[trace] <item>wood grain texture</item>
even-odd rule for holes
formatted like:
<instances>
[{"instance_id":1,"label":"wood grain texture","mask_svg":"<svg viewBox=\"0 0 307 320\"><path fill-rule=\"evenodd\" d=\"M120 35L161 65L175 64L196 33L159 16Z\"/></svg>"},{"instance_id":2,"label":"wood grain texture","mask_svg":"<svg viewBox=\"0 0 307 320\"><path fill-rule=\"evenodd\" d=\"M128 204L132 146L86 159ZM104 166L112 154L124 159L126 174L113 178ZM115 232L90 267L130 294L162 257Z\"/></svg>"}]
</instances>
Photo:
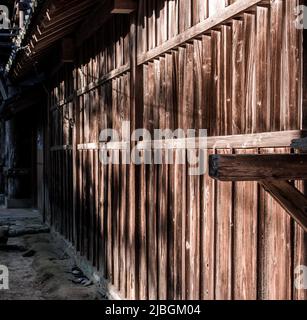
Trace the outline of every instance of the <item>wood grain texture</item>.
<instances>
[{"instance_id":1,"label":"wood grain texture","mask_svg":"<svg viewBox=\"0 0 307 320\"><path fill-rule=\"evenodd\" d=\"M307 158L305 155L297 154L265 154L261 155L247 154L242 155L218 155L210 157L210 177L223 181L248 181L271 180L299 180L305 178L307 174Z\"/></svg>"},{"instance_id":2,"label":"wood grain texture","mask_svg":"<svg viewBox=\"0 0 307 320\"><path fill-rule=\"evenodd\" d=\"M305 155L291 154L291 147L303 152L305 101L303 58L306 54L301 45L303 33L293 27L295 0L284 1L166 0L139 0L136 12L129 16L123 15L111 17L100 29L83 31L90 37L75 50L74 64L54 67L50 79L49 121L46 130L51 143L46 152L50 157L48 218L56 230L64 235L124 299L195 299L305 299L306 295L293 287L295 265L306 264L306 235L289 216L280 204L254 182L244 180L280 179L274 189L284 186L284 179L303 179L307 173ZM155 129L208 129L208 137L205 148L202 139L196 139L196 147L202 151L185 151L186 142L191 145L192 139L159 139L152 148L152 141L132 142L129 149L136 147L141 156L161 150L163 158L186 159L196 152L204 152L221 164L225 159L226 171L218 178L239 180L234 182L223 182L212 179L208 173L195 177L189 175L190 164L124 165L121 149L129 147L127 143L115 142L103 143L111 159L118 163L102 165L99 161L99 134L102 129L112 128L120 131L124 120L131 120L131 131L145 126L151 133Z\"/></svg>"}]
</instances>

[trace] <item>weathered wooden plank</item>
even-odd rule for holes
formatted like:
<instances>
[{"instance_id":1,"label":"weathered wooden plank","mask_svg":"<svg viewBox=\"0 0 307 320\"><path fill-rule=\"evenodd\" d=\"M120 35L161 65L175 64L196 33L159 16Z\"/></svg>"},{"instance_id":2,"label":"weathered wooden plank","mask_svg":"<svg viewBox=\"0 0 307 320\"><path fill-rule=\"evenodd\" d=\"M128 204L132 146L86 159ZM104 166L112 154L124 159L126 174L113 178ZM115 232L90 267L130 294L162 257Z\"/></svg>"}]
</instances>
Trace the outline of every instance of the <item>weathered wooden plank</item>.
<instances>
[{"instance_id":1,"label":"weathered wooden plank","mask_svg":"<svg viewBox=\"0 0 307 320\"><path fill-rule=\"evenodd\" d=\"M232 261L233 231L233 207L232 200L233 184L230 182L217 182L216 193L216 214L215 229L216 235L215 278L215 300L231 300L233 291L232 288L232 282L233 266ZM221 156L225 154L229 154L230 150L220 150L218 156Z\"/></svg>"},{"instance_id":2,"label":"weathered wooden plank","mask_svg":"<svg viewBox=\"0 0 307 320\"><path fill-rule=\"evenodd\" d=\"M210 113L214 110L212 92L213 75L212 68L212 46L211 37L207 35L202 36L203 48L203 54L202 52L203 60L203 68L202 66L203 74L203 80L202 93L204 94L203 101L204 106L203 107L203 115L204 119L203 128L206 128L208 131L208 136L211 132L210 131L211 125L210 121L211 117Z\"/></svg>"},{"instance_id":3,"label":"weathered wooden plank","mask_svg":"<svg viewBox=\"0 0 307 320\"><path fill-rule=\"evenodd\" d=\"M113 154L113 160L112 165L113 169L112 190L112 220L113 242L113 254L114 264L113 283L116 289L120 290L119 286L120 276L120 271L119 267L120 263L119 259L120 249L120 242L119 244L120 236L120 193L117 191L120 190L121 186L119 159L119 151L114 149ZM112 127L117 130L119 127L119 78L117 78L112 80Z\"/></svg>"},{"instance_id":4,"label":"weathered wooden plank","mask_svg":"<svg viewBox=\"0 0 307 320\"><path fill-rule=\"evenodd\" d=\"M191 1L179 1L179 33L181 33L190 28L191 26L191 17L192 19L191 10Z\"/></svg>"},{"instance_id":5,"label":"weathered wooden plank","mask_svg":"<svg viewBox=\"0 0 307 320\"><path fill-rule=\"evenodd\" d=\"M271 27L270 42L271 78L271 121L270 125L273 130L280 130L283 125L281 122L282 112L284 112L284 107L281 103L283 94L287 94L287 88L285 92L281 92L282 86L281 88L282 79L281 75L282 69L282 51L283 43L282 39L283 25L283 13L282 15L284 1L279 0L272 2L271 9Z\"/></svg>"},{"instance_id":6,"label":"weathered wooden plank","mask_svg":"<svg viewBox=\"0 0 307 320\"><path fill-rule=\"evenodd\" d=\"M155 8L156 4L156 0L147 0L147 16L146 14L147 22L147 31L148 45L148 49L150 50L156 47L156 13Z\"/></svg>"},{"instance_id":7,"label":"weathered wooden plank","mask_svg":"<svg viewBox=\"0 0 307 320\"><path fill-rule=\"evenodd\" d=\"M154 164L146 166L146 178L147 182L146 189L147 206L146 204L147 218L147 236L148 246L147 250L148 258L148 299L153 300L157 299L157 280L158 282L157 273L157 220L156 211L157 205L156 192L157 185L156 176L156 168ZM144 107L144 126L152 135L157 124L158 119L157 117L158 113L157 110L158 106L156 94L159 92L155 85L157 80L154 77L158 77L157 72L159 69L159 65L158 61L148 64L146 83L146 89L145 93L147 96ZM145 151L147 153L152 156L152 151Z\"/></svg>"},{"instance_id":8,"label":"weathered wooden plank","mask_svg":"<svg viewBox=\"0 0 307 320\"><path fill-rule=\"evenodd\" d=\"M187 195L186 202L187 204L185 216L185 259L186 259L185 266L185 299L191 300L199 298L199 274L197 271L199 268L199 253L197 250L199 239L199 231L197 228L199 225L198 219L199 215L199 203L197 200L197 195L199 187L199 177L188 175L188 168L185 168L186 174L186 191ZM195 61L194 56L194 49L192 45L188 45L186 49L186 58L184 72L184 91L183 110L179 112L183 112L183 124L182 129L187 130L190 128L198 128L194 120L198 118L197 112L199 109L199 97L197 92L195 92L195 88L200 85L200 75L196 72L195 74L194 64L200 64L200 61ZM192 158L195 154L195 151L188 150L187 156L183 151L184 156ZM199 54L197 58L199 59Z\"/></svg>"},{"instance_id":9,"label":"weathered wooden plank","mask_svg":"<svg viewBox=\"0 0 307 320\"><path fill-rule=\"evenodd\" d=\"M244 38L243 27L244 22L241 20L234 20L232 23L232 62L231 66L232 70L232 128L232 134L240 134L244 133L245 125L244 86L245 86L244 77Z\"/></svg>"},{"instance_id":10,"label":"weathered wooden plank","mask_svg":"<svg viewBox=\"0 0 307 320\"><path fill-rule=\"evenodd\" d=\"M83 188L83 153L80 151L78 151L78 179L79 185L78 183L79 213L79 224L78 228L79 234L79 239L80 247L79 251L82 255L83 251L83 226L84 228L83 219L83 198L82 194ZM77 128L78 133L79 137L78 138L78 143L83 142L83 114L82 110L83 106L83 97L79 97L78 99L79 109L79 115L77 123L79 123L79 125Z\"/></svg>"},{"instance_id":11,"label":"weathered wooden plank","mask_svg":"<svg viewBox=\"0 0 307 320\"><path fill-rule=\"evenodd\" d=\"M219 136L225 134L224 132L221 132L221 121L220 123L221 117L221 96L220 92L221 88L221 50L220 52L221 44L221 31L211 31L212 47L212 81L213 79L212 86L212 105L213 107L210 113L209 128L209 136Z\"/></svg>"},{"instance_id":12,"label":"weathered wooden plank","mask_svg":"<svg viewBox=\"0 0 307 320\"><path fill-rule=\"evenodd\" d=\"M110 162L108 166L108 201L107 222L107 240L106 238L107 244L107 279L108 279L110 283L115 283L113 282L114 276L114 268L113 270L114 263L113 256L114 258L113 243L113 231L112 226L113 222L112 218L113 214L113 203L112 199L113 187L112 180L113 182L113 168L111 164L112 158L112 152L110 152L110 159L109 157Z\"/></svg>"},{"instance_id":13,"label":"weathered wooden plank","mask_svg":"<svg viewBox=\"0 0 307 320\"><path fill-rule=\"evenodd\" d=\"M242 128L242 132L248 134L253 133L253 122L255 111L256 99L255 76L255 52L254 48L256 36L256 22L255 15L246 13L243 15L244 27L244 32L245 36L244 43L244 55L245 75L244 80L245 84L244 99L243 119Z\"/></svg>"},{"instance_id":14,"label":"weathered wooden plank","mask_svg":"<svg viewBox=\"0 0 307 320\"><path fill-rule=\"evenodd\" d=\"M148 46L147 41L147 20L146 15L147 5L147 1L141 0L142 1L138 1L138 5L137 30L137 44L138 42L137 48L138 54L144 54L147 50Z\"/></svg>"},{"instance_id":15,"label":"weathered wooden plank","mask_svg":"<svg viewBox=\"0 0 307 320\"><path fill-rule=\"evenodd\" d=\"M300 90L301 84L300 80L302 75L302 67L299 61L301 60L300 56L301 52L301 40L302 31L297 29L296 28L295 23L292 23L294 16L294 11L298 4L298 0L292 0L284 2L284 12L283 19L286 31L284 30L282 39L283 43L282 54L282 74L284 75L281 80L281 93L282 91L281 100L281 105L283 108L281 112L281 124L282 122L281 130L285 130L300 127L300 124L296 115L299 113L300 107Z\"/></svg>"},{"instance_id":16,"label":"weathered wooden plank","mask_svg":"<svg viewBox=\"0 0 307 320\"><path fill-rule=\"evenodd\" d=\"M100 238L101 242L100 251L100 269L104 277L107 279L107 267L108 255L107 249L108 247L107 242L108 236L107 234L108 218L108 170L109 170L107 165L102 165L99 163L100 178L99 199L100 203L99 210L101 224L100 227ZM107 111L108 109L107 102L106 91L104 86L102 86L100 92L100 128L104 129L108 127Z\"/></svg>"},{"instance_id":17,"label":"weathered wooden plank","mask_svg":"<svg viewBox=\"0 0 307 320\"><path fill-rule=\"evenodd\" d=\"M94 166L93 170L94 172L94 194L95 212L94 216L95 226L95 265L99 271L100 267L100 257L101 253L100 244L101 237L100 236L101 225L100 216L100 203L99 199L100 185L100 175L99 164L100 166L99 157L99 152L93 150ZM94 116L94 120L92 120L93 127L93 139L98 139L99 133L99 128L101 127L100 110L100 103L99 98L100 94L100 90L97 89L93 91L93 99L92 112ZM94 73L97 74L98 72L98 65L97 56L96 56L93 67L94 69Z\"/></svg>"},{"instance_id":18,"label":"weathered wooden plank","mask_svg":"<svg viewBox=\"0 0 307 320\"><path fill-rule=\"evenodd\" d=\"M234 210L234 252L233 261L234 268L233 272L234 294L233 298L237 300L257 300L257 247L258 203L257 199L258 193L258 185L254 182L237 182L234 187L234 202L233 206ZM249 153L258 154L257 150L254 149L250 150L241 150L235 152L238 154L244 154Z\"/></svg>"},{"instance_id":19,"label":"weathered wooden plank","mask_svg":"<svg viewBox=\"0 0 307 320\"><path fill-rule=\"evenodd\" d=\"M173 1L169 1L168 4L168 39L172 39L174 37L178 34L179 24L179 0L175 0ZM138 63L140 62L138 58Z\"/></svg>"},{"instance_id":20,"label":"weathered wooden plank","mask_svg":"<svg viewBox=\"0 0 307 320\"><path fill-rule=\"evenodd\" d=\"M167 273L168 253L167 248L168 234L167 232L169 223L167 214L168 206L168 165L164 164L159 166L158 175L158 180L157 185L158 191L158 210L157 225L158 257L158 300L167 300ZM169 127L169 120L166 99L166 78L167 80L166 71L166 58L160 58L160 77L161 85L159 95L159 128L166 129ZM166 160L167 152L162 152L162 159Z\"/></svg>"},{"instance_id":21,"label":"weathered wooden plank","mask_svg":"<svg viewBox=\"0 0 307 320\"><path fill-rule=\"evenodd\" d=\"M160 45L166 41L168 36L168 24L167 13L168 13L167 9L168 3L163 0L157 0L157 13L156 17L157 21L157 28L156 26L157 32L157 45Z\"/></svg>"},{"instance_id":22,"label":"weathered wooden plank","mask_svg":"<svg viewBox=\"0 0 307 320\"><path fill-rule=\"evenodd\" d=\"M167 264L167 279L166 288L167 290L166 295L167 299L175 299L175 278L174 274L175 262L175 232L174 217L175 207L174 203L176 203L175 198L176 193L175 192L174 187L176 187L176 183L174 184L175 179L174 166L168 166L168 179L166 189L168 193L167 195L168 201L168 207L166 213L167 217L165 218L168 222L166 231L167 235L167 251L168 255ZM174 57L176 54L168 54L165 56L166 62L165 79L166 91L165 95L166 105L166 126L170 128L174 128L175 112L175 103L176 91L175 91L178 87L174 86L175 82L175 74ZM167 153L167 156L170 156L170 153Z\"/></svg>"},{"instance_id":23,"label":"weathered wooden plank","mask_svg":"<svg viewBox=\"0 0 307 320\"><path fill-rule=\"evenodd\" d=\"M201 279L201 299L206 300L215 300L215 228L215 207L216 203L215 199L216 181L210 178L208 174L206 174L203 179L201 185L201 213L200 217L201 231L200 236L201 256L200 269L202 270L200 275ZM213 154L213 150L209 150L208 155Z\"/></svg>"},{"instance_id":24,"label":"weathered wooden plank","mask_svg":"<svg viewBox=\"0 0 307 320\"><path fill-rule=\"evenodd\" d=\"M200 22L206 19L208 16L209 9L208 8L208 1L196 0L194 0L192 4L192 24L195 25Z\"/></svg>"},{"instance_id":25,"label":"weathered wooden plank","mask_svg":"<svg viewBox=\"0 0 307 320\"><path fill-rule=\"evenodd\" d=\"M206 149L225 149L229 148L238 149L266 148L275 147L290 147L303 150L307 148L306 138L300 139L306 135L306 131L294 130L293 131L271 132L255 134L220 136L193 139L189 138L181 139L175 139L155 140L155 142L149 141L142 141L137 143L137 150L158 149L183 149L188 147ZM126 150L128 145L126 142L110 142L105 144L91 143L79 144L77 147L78 150L96 150L103 147L108 150ZM56 151L70 149L72 146L53 146L50 151Z\"/></svg>"},{"instance_id":26,"label":"weathered wooden plank","mask_svg":"<svg viewBox=\"0 0 307 320\"><path fill-rule=\"evenodd\" d=\"M274 132L270 132L255 134L220 136L209 136L206 138L192 138L174 139L156 140L154 144L150 141L139 142L137 146L138 150L142 150L154 148L155 149L182 149L190 147L190 148L211 149L246 149L259 148L284 147L305 148L305 140L300 141L300 139L306 135L306 131L294 130L295 131ZM123 147L123 144L110 144L106 147L112 149L113 145L114 148Z\"/></svg>"},{"instance_id":27,"label":"weathered wooden plank","mask_svg":"<svg viewBox=\"0 0 307 320\"><path fill-rule=\"evenodd\" d=\"M307 156L300 154L262 154L260 155L248 154L242 155L214 155L210 157L210 176L221 181L248 181L271 180L297 180L306 179L307 175Z\"/></svg>"},{"instance_id":28,"label":"weathered wooden plank","mask_svg":"<svg viewBox=\"0 0 307 320\"><path fill-rule=\"evenodd\" d=\"M203 45L203 39L194 41L194 90L194 118L193 120L196 131L199 133L201 129L205 128L205 121L204 98L202 93L204 72L202 68L204 64L203 55L204 50ZM201 247L200 243L201 237L201 199L202 195L201 191L202 181L202 177L198 175L193 176L195 192L194 214L193 225L195 232L193 236L195 245L195 255L194 268L195 278L193 284L193 299L201 299ZM200 160L202 156L204 156L205 152L201 150L188 152L188 158L192 163L198 156ZM192 169L193 165L188 165L188 170ZM199 166L199 161L195 161Z\"/></svg>"},{"instance_id":29,"label":"weathered wooden plank","mask_svg":"<svg viewBox=\"0 0 307 320\"><path fill-rule=\"evenodd\" d=\"M88 153L88 180L89 184L88 187L89 213L88 211L89 217L89 237L90 242L89 246L90 252L90 260L93 265L95 265L95 214L94 187L95 183L94 176L94 151L89 149ZM94 99L93 91L89 92L88 101L89 99L88 108L88 112L89 116L88 121L89 122L88 127L88 141L92 141L94 139L96 128L96 120ZM89 69L90 75L93 72L92 67L93 69L92 63L89 64Z\"/></svg>"},{"instance_id":30,"label":"weathered wooden plank","mask_svg":"<svg viewBox=\"0 0 307 320\"><path fill-rule=\"evenodd\" d=\"M148 268L147 270L148 265L147 263L148 255L147 246L148 248L147 219L147 210L146 212L147 204L147 178L146 180L147 169L143 163L140 167L140 186L141 184L140 193L140 203L139 226L139 280L139 299L143 300L148 298ZM144 100L143 123L144 127L149 124L147 122L149 110L148 111L150 102L148 96L148 66L144 64L143 69ZM141 155L143 158L146 154L142 151Z\"/></svg>"},{"instance_id":31,"label":"weathered wooden plank","mask_svg":"<svg viewBox=\"0 0 307 320\"><path fill-rule=\"evenodd\" d=\"M256 63L255 67L256 71L256 104L254 108L252 128L252 132L265 132L270 130L271 126L270 119L271 121L270 102L270 89L269 80L270 82L269 64L270 60L275 61L274 58L269 58L268 40L269 20L269 9L265 7L257 7L256 12L256 43L257 47L256 54ZM275 127L276 131L280 129Z\"/></svg>"},{"instance_id":32,"label":"weathered wooden plank","mask_svg":"<svg viewBox=\"0 0 307 320\"><path fill-rule=\"evenodd\" d=\"M127 166L124 162L123 159L125 155L124 153L120 153L120 163L122 163L120 166L121 193L120 198L120 227L119 229L120 235L120 290L122 295L125 296L127 295L127 276L126 272L127 268L127 243L128 223L127 214L128 200L127 202L128 186ZM119 103L119 121L118 125L120 126L123 121L128 121L130 117L129 112L130 114L128 98L125 94L127 91L126 86L127 88L128 84L126 80L127 76L120 77ZM130 135L130 132L126 133Z\"/></svg>"},{"instance_id":33,"label":"weathered wooden plank","mask_svg":"<svg viewBox=\"0 0 307 320\"><path fill-rule=\"evenodd\" d=\"M174 202L174 207L172 219L174 224L172 228L174 233L173 239L174 259L173 273L174 277L174 300L186 299L186 225L187 195L187 186L186 167L181 160L186 157L186 152L181 150L177 150L173 154L176 160L176 166L172 170L171 175L174 182L175 188L170 186L173 190L172 199ZM188 96L191 91L191 87L189 84L186 88L187 81L186 77L188 68L192 71L191 50L191 46L189 46L189 54L186 48L179 48L178 54L174 54L173 79L176 90L174 93L176 94L176 99L173 105L173 127L183 128L183 130L187 128L189 123L193 117L191 113L187 113L187 110L191 109L191 104L193 100L193 96ZM189 78L191 81L191 76Z\"/></svg>"},{"instance_id":34,"label":"weathered wooden plank","mask_svg":"<svg viewBox=\"0 0 307 320\"><path fill-rule=\"evenodd\" d=\"M221 61L220 59L221 66L220 64L220 112L219 110L220 117L218 125L220 126L220 134L225 135L232 134L232 90L231 86L232 72L231 68L232 54L232 49L231 51L232 43L232 37L231 27L222 25L221 29L221 33L220 52Z\"/></svg>"},{"instance_id":35,"label":"weathered wooden plank","mask_svg":"<svg viewBox=\"0 0 307 320\"><path fill-rule=\"evenodd\" d=\"M137 206L136 185L136 172L134 164L131 164L128 169L129 177L129 202L128 206L129 214L128 223L127 252L128 256L127 263L127 296L131 299L136 299L137 295L136 288L137 284L136 275L136 270L137 266L136 259L136 210ZM137 90L141 86L143 82L138 83L137 74L137 66L136 62L137 50L137 17L135 13L130 16L129 50L129 58L131 69L128 80L129 80L129 87L127 97L128 99L130 97L129 101L130 105L130 129L132 133L136 128L136 92L142 96L142 92ZM130 146L134 149L134 144Z\"/></svg>"}]
</instances>

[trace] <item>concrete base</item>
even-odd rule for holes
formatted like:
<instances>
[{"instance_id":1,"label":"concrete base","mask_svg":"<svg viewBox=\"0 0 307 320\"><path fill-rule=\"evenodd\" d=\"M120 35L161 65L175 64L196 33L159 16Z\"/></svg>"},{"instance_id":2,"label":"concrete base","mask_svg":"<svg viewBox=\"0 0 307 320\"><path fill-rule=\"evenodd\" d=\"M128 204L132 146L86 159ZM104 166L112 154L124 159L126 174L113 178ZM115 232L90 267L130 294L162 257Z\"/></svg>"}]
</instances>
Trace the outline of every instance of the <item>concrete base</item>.
<instances>
[{"instance_id":1,"label":"concrete base","mask_svg":"<svg viewBox=\"0 0 307 320\"><path fill-rule=\"evenodd\" d=\"M10 199L6 197L5 200L5 208L10 209L18 209L27 208L31 208L32 204L32 201L29 199Z\"/></svg>"}]
</instances>

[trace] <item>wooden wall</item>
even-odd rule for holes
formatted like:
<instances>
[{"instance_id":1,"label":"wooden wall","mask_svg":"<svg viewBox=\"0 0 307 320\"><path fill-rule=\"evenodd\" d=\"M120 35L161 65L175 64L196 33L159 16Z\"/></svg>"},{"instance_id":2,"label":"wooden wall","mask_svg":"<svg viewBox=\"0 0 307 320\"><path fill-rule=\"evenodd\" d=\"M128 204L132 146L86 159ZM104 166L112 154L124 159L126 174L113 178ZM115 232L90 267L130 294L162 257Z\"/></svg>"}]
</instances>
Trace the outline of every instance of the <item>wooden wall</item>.
<instances>
[{"instance_id":1,"label":"wooden wall","mask_svg":"<svg viewBox=\"0 0 307 320\"><path fill-rule=\"evenodd\" d=\"M173 0L168 1L162 0L139 1L138 16L138 41L139 39L138 53L143 53L160 45L164 42L171 39L176 36L219 12L232 3L236 2L236 0L187 0L189 1Z\"/></svg>"},{"instance_id":2,"label":"wooden wall","mask_svg":"<svg viewBox=\"0 0 307 320\"><path fill-rule=\"evenodd\" d=\"M74 65L65 65L54 75L50 85L50 113L49 118L50 138L48 183L50 204L49 220L54 227L73 243L79 252L89 260L122 297L148 299L306 299L305 293L294 289L293 284L295 266L306 263L306 236L273 199L255 183L224 183L214 181L207 176L189 177L186 165L121 165L122 154L117 150L109 150L111 157L119 159L118 164L104 166L99 163L97 146L99 133L104 128L120 129L123 120L131 120L133 128L145 127L152 132L156 128L208 129L210 136L244 134L301 129L301 60L301 33L293 27L293 10L298 0L277 0L268 5L259 1L141 0L136 14L129 16L115 16L77 50ZM292 153L286 144L283 148L261 149L209 149L207 153ZM174 150L176 158L180 151Z\"/></svg>"}]
</instances>

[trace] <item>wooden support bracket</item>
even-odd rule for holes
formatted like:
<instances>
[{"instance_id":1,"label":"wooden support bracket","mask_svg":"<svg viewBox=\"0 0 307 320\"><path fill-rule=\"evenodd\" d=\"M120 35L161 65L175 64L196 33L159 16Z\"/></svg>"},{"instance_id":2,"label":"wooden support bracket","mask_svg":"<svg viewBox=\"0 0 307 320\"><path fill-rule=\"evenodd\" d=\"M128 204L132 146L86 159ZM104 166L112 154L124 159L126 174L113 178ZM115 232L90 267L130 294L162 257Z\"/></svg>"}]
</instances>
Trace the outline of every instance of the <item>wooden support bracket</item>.
<instances>
[{"instance_id":1,"label":"wooden support bracket","mask_svg":"<svg viewBox=\"0 0 307 320\"><path fill-rule=\"evenodd\" d=\"M307 198L296 188L288 181L261 181L260 184L291 216L304 230L307 233Z\"/></svg>"},{"instance_id":2,"label":"wooden support bracket","mask_svg":"<svg viewBox=\"0 0 307 320\"><path fill-rule=\"evenodd\" d=\"M307 232L307 197L291 184L288 180L307 180L307 155L301 154L267 154L263 155L251 154L243 154L238 155L214 155L210 156L209 165L209 175L213 178L222 181L231 181L235 182L242 181L258 181L261 186L282 206L299 225Z\"/></svg>"}]
</instances>

